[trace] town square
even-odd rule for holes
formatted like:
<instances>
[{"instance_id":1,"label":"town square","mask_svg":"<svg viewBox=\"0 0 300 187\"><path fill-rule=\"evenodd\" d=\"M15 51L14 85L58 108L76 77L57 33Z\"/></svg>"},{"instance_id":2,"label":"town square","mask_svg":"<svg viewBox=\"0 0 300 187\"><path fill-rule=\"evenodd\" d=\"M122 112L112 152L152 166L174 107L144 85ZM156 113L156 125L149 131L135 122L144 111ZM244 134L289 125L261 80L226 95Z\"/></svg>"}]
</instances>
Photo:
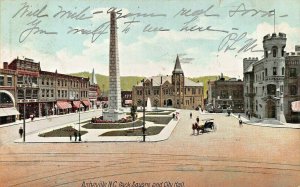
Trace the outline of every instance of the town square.
<instances>
[{"instance_id":1,"label":"town square","mask_svg":"<svg viewBox=\"0 0 300 187\"><path fill-rule=\"evenodd\" d=\"M290 0L284 6L279 0L272 4L253 0L249 3L217 0L211 4L206 2L194 0L185 4L154 1L141 2L127 1L80 1L76 3L69 1L11 1L5 0L0 2L1 15L0 116L0 186L64 186L147 187L220 186L299 186L300 182L300 30L298 9L300 5L296 0Z\"/></svg>"}]
</instances>

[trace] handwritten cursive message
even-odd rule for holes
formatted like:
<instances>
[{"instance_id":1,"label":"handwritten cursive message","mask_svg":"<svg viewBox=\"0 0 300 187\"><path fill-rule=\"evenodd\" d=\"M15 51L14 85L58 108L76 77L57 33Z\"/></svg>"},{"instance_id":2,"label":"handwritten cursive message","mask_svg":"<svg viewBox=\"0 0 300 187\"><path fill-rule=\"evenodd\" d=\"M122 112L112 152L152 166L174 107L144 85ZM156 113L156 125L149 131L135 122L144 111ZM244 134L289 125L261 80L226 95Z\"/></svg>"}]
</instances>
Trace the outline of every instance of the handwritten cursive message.
<instances>
[{"instance_id":1,"label":"handwritten cursive message","mask_svg":"<svg viewBox=\"0 0 300 187\"><path fill-rule=\"evenodd\" d=\"M19 42L23 43L29 38L38 35L46 37L52 35L71 35L75 37L81 35L91 37L91 43L96 42L99 37L109 33L109 20L101 21L97 23L94 22L86 26L97 14L97 18L102 15L110 14L112 11L116 12L117 19L124 20L118 27L122 33L126 34L130 32L138 25L141 33L148 33L167 32L174 31L190 33L215 33L220 34L222 38L217 48L218 52L236 51L236 53L251 52L261 52L262 50L257 49L256 39L249 38L247 31L241 31L237 28L228 29L218 25L208 24L202 24L201 19L221 19L225 16L229 19L239 16L246 17L258 17L258 18L275 16L275 11L269 10L260 10L249 8L243 3L227 9L228 15L220 15L218 8L213 5L196 9L182 8L179 10L174 10L174 15L161 12L125 12L122 8L111 7L104 10L98 10L89 6L82 7L68 8L58 5L50 11L47 3L39 7L35 7L26 2L17 7L17 11L12 14L12 21L26 18L31 20L25 24L25 29L20 31ZM54 21L58 20L72 20L72 23L64 25L58 25L58 27L65 27L66 32L60 32L54 27L48 28L47 26L49 21ZM155 25L157 19L174 22L177 22L176 27L170 27L163 25ZM286 14L279 17L286 17L289 15Z\"/></svg>"}]
</instances>

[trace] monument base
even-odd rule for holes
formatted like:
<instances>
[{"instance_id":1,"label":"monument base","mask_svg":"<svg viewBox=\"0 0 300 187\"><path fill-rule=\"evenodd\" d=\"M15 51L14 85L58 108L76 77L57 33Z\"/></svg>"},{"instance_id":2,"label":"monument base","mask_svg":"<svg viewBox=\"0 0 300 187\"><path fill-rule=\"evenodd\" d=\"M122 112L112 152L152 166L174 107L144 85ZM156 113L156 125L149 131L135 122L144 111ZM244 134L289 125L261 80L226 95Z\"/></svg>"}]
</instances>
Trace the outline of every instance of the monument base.
<instances>
[{"instance_id":1,"label":"monument base","mask_svg":"<svg viewBox=\"0 0 300 187\"><path fill-rule=\"evenodd\" d=\"M109 121L113 121L114 122L126 117L125 112L123 110L109 109L104 111L103 112L103 120Z\"/></svg>"}]
</instances>

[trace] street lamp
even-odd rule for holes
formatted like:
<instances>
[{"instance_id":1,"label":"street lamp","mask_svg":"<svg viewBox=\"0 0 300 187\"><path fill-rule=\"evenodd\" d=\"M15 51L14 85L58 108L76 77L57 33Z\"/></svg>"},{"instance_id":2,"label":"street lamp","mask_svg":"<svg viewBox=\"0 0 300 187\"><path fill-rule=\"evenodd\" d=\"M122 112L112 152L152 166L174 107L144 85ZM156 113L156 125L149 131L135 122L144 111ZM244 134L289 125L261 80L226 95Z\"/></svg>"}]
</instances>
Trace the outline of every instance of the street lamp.
<instances>
[{"instance_id":1,"label":"street lamp","mask_svg":"<svg viewBox=\"0 0 300 187\"><path fill-rule=\"evenodd\" d=\"M146 137L145 133L145 129L146 131L145 126L145 80L144 79L142 80L143 86L143 125L142 130L143 142L145 142L145 135Z\"/></svg>"},{"instance_id":2,"label":"street lamp","mask_svg":"<svg viewBox=\"0 0 300 187\"><path fill-rule=\"evenodd\" d=\"M78 108L79 114L79 126L78 131L79 135L78 133L79 137L79 141L81 141L80 125L80 114L81 106L80 108L81 102L81 90L82 82L83 78L80 79L79 90L79 110Z\"/></svg>"},{"instance_id":3,"label":"street lamp","mask_svg":"<svg viewBox=\"0 0 300 187\"><path fill-rule=\"evenodd\" d=\"M25 105L26 93L26 87L27 86L23 85L23 94L24 92L23 101L23 142L25 142L25 131L26 133L25 128L25 121L26 109Z\"/></svg>"}]
</instances>

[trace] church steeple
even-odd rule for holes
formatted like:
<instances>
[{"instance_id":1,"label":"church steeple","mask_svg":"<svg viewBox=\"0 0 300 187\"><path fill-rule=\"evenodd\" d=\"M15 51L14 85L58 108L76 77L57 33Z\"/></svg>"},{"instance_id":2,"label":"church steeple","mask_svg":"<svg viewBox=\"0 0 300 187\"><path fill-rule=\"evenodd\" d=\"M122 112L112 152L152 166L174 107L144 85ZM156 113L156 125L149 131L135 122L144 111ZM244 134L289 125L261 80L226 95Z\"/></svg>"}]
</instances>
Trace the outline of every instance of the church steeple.
<instances>
[{"instance_id":1,"label":"church steeple","mask_svg":"<svg viewBox=\"0 0 300 187\"><path fill-rule=\"evenodd\" d=\"M183 75L183 69L182 71L181 64L180 63L178 53L177 55L175 65L173 72L173 74L176 73L182 73Z\"/></svg>"},{"instance_id":2,"label":"church steeple","mask_svg":"<svg viewBox=\"0 0 300 187\"><path fill-rule=\"evenodd\" d=\"M90 82L92 85L97 84L96 75L95 77L94 67L92 73L91 77Z\"/></svg>"}]
</instances>

